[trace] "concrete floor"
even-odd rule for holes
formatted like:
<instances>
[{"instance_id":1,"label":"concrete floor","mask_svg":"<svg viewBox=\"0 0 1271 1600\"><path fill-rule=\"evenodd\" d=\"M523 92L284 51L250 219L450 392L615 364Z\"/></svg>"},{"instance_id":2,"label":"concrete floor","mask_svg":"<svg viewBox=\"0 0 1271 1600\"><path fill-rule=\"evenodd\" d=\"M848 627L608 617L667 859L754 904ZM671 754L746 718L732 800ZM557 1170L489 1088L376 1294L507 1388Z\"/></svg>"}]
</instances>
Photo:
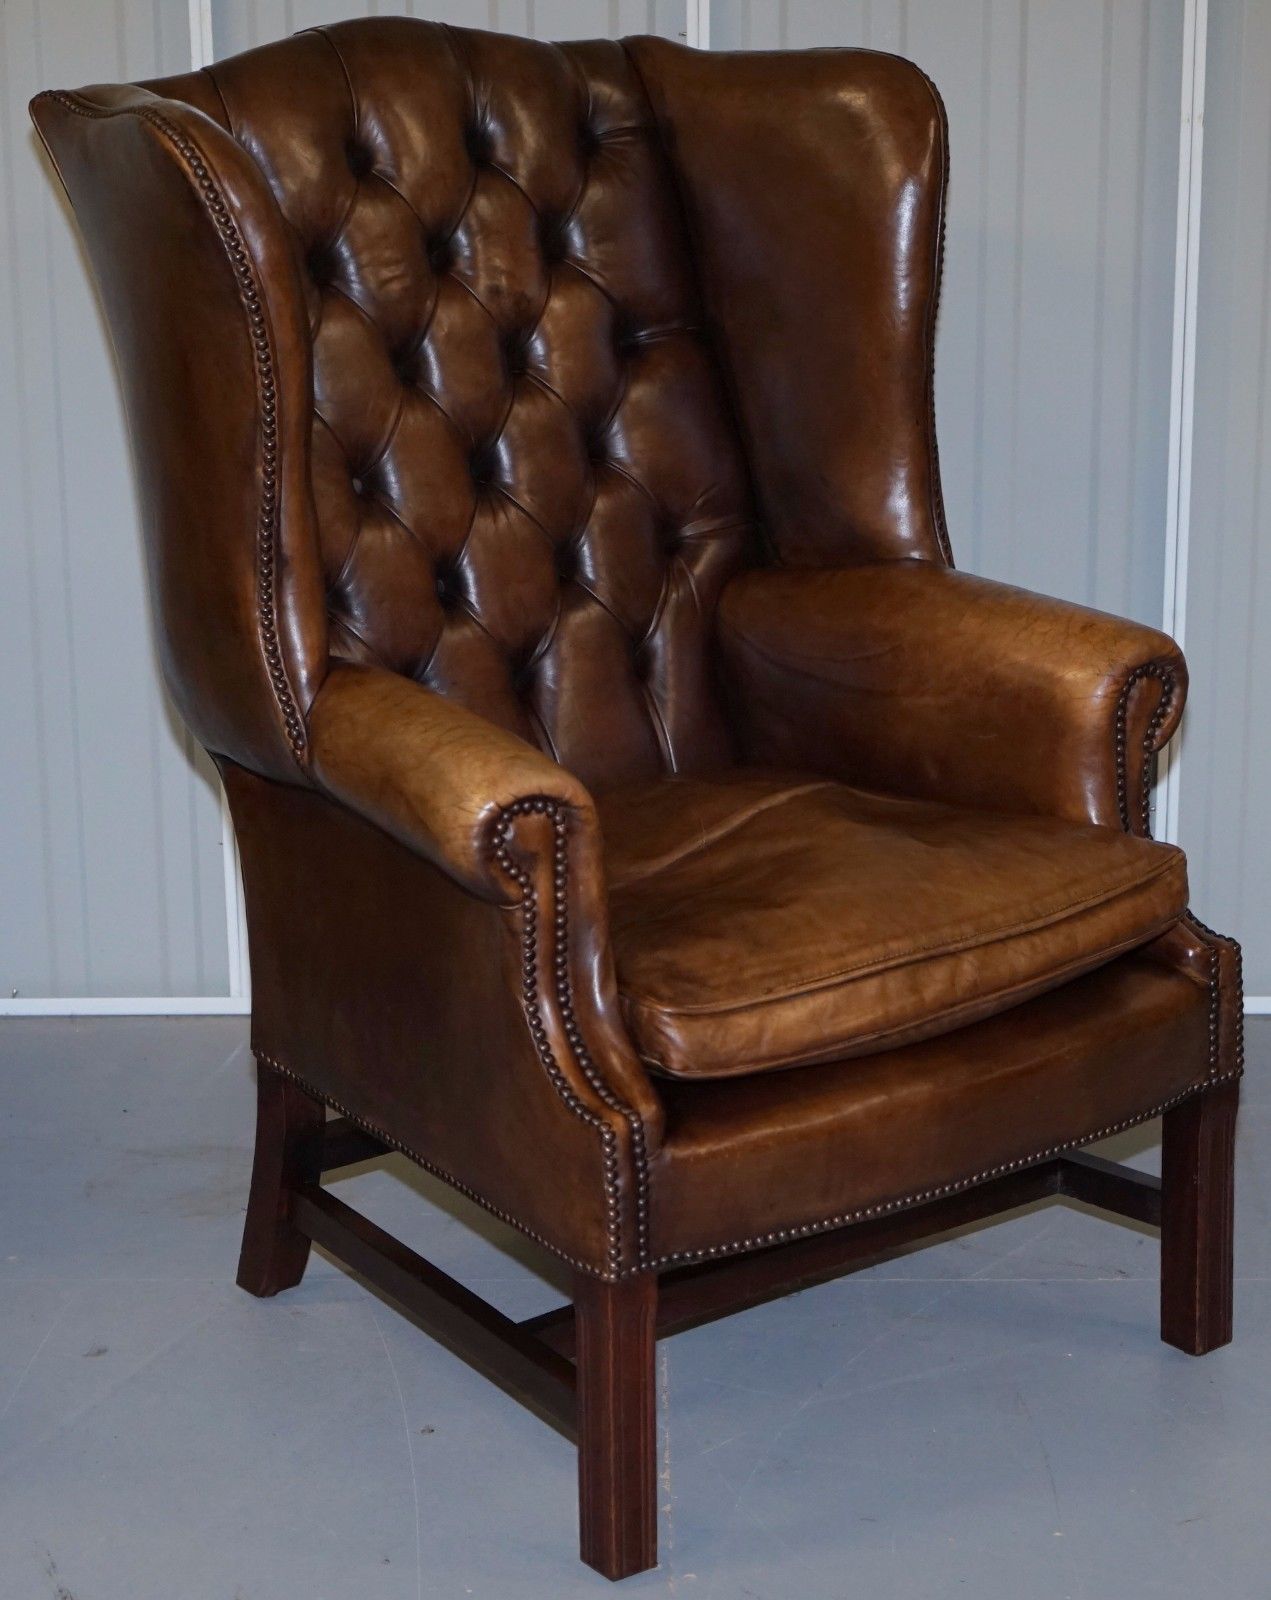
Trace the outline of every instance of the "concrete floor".
<instances>
[{"instance_id":1,"label":"concrete floor","mask_svg":"<svg viewBox=\"0 0 1271 1600\"><path fill-rule=\"evenodd\" d=\"M2 1600L560 1600L615 1591L575 1561L574 1454L557 1436L320 1257L298 1290L264 1303L235 1290L233 1274L249 1169L253 1094L242 1020L5 1021L0 1027L0 1589ZM1241 1129L1236 1344L1197 1362L1158 1343L1156 1243L1147 1233L1052 1203L880 1267L666 1341L659 1354L662 1566L616 1592L732 1600L1101 1600L1148 1596L1265 1600L1271 1593L1271 1245L1266 1226L1271 1175L1271 1023L1254 1023ZM395 1161L348 1178L339 1192L513 1315L527 1315L561 1298L553 1267L475 1209ZM1151 1163L1153 1129L1113 1144L1113 1154Z\"/></svg>"}]
</instances>

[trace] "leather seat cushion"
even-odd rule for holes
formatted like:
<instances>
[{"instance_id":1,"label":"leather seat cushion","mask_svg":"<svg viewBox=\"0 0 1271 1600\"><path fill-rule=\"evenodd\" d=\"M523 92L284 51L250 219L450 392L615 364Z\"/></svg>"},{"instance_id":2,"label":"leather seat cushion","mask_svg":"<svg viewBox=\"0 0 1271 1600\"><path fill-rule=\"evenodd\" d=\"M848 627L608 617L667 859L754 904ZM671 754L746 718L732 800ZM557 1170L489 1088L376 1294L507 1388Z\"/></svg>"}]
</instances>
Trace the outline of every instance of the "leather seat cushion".
<instances>
[{"instance_id":1,"label":"leather seat cushion","mask_svg":"<svg viewBox=\"0 0 1271 1600\"><path fill-rule=\"evenodd\" d=\"M1220 1071L1213 1042L1208 950L1187 939L1196 954L1164 957L1155 946L1131 953L1006 1012L943 1035L856 1060L726 1080L663 1079L666 1137L654 1168L650 1200L650 1240L655 1265L771 1244L927 1200L1144 1120Z\"/></svg>"},{"instance_id":2,"label":"leather seat cushion","mask_svg":"<svg viewBox=\"0 0 1271 1600\"><path fill-rule=\"evenodd\" d=\"M685 1077L732 1076L859 1055L944 1032L1007 1008L1152 939L1180 915L1188 899L1184 856L1177 848L1100 826L1083 826L1039 816L983 812L876 794L800 773L731 769L706 775L667 778L611 791L598 799L605 844L615 965L627 1021L642 1057L656 1072Z\"/></svg>"}]
</instances>

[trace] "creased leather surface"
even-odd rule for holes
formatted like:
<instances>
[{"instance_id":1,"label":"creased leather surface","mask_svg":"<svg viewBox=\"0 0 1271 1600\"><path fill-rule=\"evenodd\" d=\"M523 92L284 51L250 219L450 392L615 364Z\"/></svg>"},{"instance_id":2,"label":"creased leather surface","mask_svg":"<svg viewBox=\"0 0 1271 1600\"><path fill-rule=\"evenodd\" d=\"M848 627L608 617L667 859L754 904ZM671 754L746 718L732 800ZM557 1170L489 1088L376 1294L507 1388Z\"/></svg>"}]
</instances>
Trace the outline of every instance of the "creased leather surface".
<instances>
[{"instance_id":1,"label":"creased leather surface","mask_svg":"<svg viewBox=\"0 0 1271 1600\"><path fill-rule=\"evenodd\" d=\"M1183 657L1169 636L1140 624L924 562L894 562L819 572L762 571L745 574L728 587L721 609L721 647L751 760L812 768L857 784L994 811L1021 811L1145 832L1145 786L1155 755L1180 718L1188 680Z\"/></svg>"},{"instance_id":2,"label":"creased leather surface","mask_svg":"<svg viewBox=\"0 0 1271 1600\"><path fill-rule=\"evenodd\" d=\"M314 777L331 794L427 858L473 892L494 900L508 899L511 887L500 876L493 861L492 838L499 814L523 796L551 796L576 813L581 832L594 833L594 811L589 794L573 775L515 736L453 702L383 670L335 662L310 714ZM585 876L599 873L599 861L577 860L574 869Z\"/></svg>"},{"instance_id":3,"label":"creased leather surface","mask_svg":"<svg viewBox=\"0 0 1271 1600\"><path fill-rule=\"evenodd\" d=\"M663 1081L668 1133L653 1176L652 1237L655 1258L699 1254L763 1241L771 1230L790 1233L849 1220L854 1213L958 1183L1143 1115L1205 1077L1210 1017L1208 988L1144 954L1131 955L1007 1013L925 1042L855 1061L716 1082Z\"/></svg>"},{"instance_id":4,"label":"creased leather surface","mask_svg":"<svg viewBox=\"0 0 1271 1600\"><path fill-rule=\"evenodd\" d=\"M947 138L942 105L932 85L911 62L878 52L842 50L718 53L693 51L657 38L629 41L672 156L693 240L707 308L716 325L770 547L787 564L819 566L900 556L948 559L935 444L931 373L943 223Z\"/></svg>"},{"instance_id":5,"label":"creased leather surface","mask_svg":"<svg viewBox=\"0 0 1271 1600\"><path fill-rule=\"evenodd\" d=\"M741 456L705 336L678 209L643 91L618 43L554 45L397 19L313 31L218 64L210 72L227 126L261 166L287 230L313 349L313 491L334 653L414 678L550 752L589 783L726 760L729 742L710 674L709 620L720 585L740 563L753 524Z\"/></svg>"},{"instance_id":6,"label":"creased leather surface","mask_svg":"<svg viewBox=\"0 0 1271 1600\"><path fill-rule=\"evenodd\" d=\"M584 1271L614 1278L670 1253L723 1249L990 1170L1240 1069L1239 950L1183 916L1181 859L1141 841L1153 754L1174 729L1186 682L1180 656L1160 634L949 573L931 402L948 137L938 95L913 65L870 51L710 56L649 39L562 46L378 17L306 33L178 78L38 96L32 112L73 201L111 326L131 423L159 648L176 705L226 775L247 880L256 1050ZM1178 919L1154 944L1069 981L1164 919ZM636 1040L652 1059L729 1081L650 1074ZM839 1060L780 1071L750 1071L832 1051Z\"/></svg>"},{"instance_id":7,"label":"creased leather surface","mask_svg":"<svg viewBox=\"0 0 1271 1600\"><path fill-rule=\"evenodd\" d=\"M1108 828L1080 827L1042 817L1010 817L894 798L793 775L735 769L718 777L679 778L608 793L601 798L616 966L624 1011L642 1057L664 1074L711 1077L857 1055L975 1020L1062 982L1159 933L1183 913L1188 897L1182 852Z\"/></svg>"}]
</instances>

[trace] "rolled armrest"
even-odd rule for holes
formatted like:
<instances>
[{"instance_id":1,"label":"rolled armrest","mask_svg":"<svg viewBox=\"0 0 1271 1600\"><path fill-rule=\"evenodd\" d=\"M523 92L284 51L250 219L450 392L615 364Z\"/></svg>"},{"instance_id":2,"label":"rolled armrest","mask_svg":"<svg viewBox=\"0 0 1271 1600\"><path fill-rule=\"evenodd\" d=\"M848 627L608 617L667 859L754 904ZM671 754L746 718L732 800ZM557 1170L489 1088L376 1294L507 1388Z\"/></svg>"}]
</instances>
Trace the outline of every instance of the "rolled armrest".
<instances>
[{"instance_id":1,"label":"rolled armrest","mask_svg":"<svg viewBox=\"0 0 1271 1600\"><path fill-rule=\"evenodd\" d=\"M517 802L541 797L560 803L594 826L594 809L588 791L573 775L519 738L469 710L394 673L336 662L313 703L309 726L313 775L327 792L442 869L471 891L487 899L508 902L513 886L498 868L493 843L497 819Z\"/></svg>"},{"instance_id":2,"label":"rolled armrest","mask_svg":"<svg viewBox=\"0 0 1271 1600\"><path fill-rule=\"evenodd\" d=\"M1186 691L1186 666L1175 643L1156 629L925 562L905 561L839 570L761 570L742 575L724 592L719 619L725 667L751 757L826 770L860 785L976 807L1047 814L1145 832L1153 758L1177 727Z\"/></svg>"},{"instance_id":3,"label":"rolled armrest","mask_svg":"<svg viewBox=\"0 0 1271 1600\"><path fill-rule=\"evenodd\" d=\"M457 983L465 994L476 987L488 1018L498 1015L510 970L528 1026L519 1045L532 1045L560 1095L586 1119L628 1130L637 1168L659 1144L664 1114L621 1019L609 940L608 909L598 826L591 796L578 779L524 741L457 704L385 670L335 662L313 703L309 730L313 777L326 793L436 867L465 891L495 905L520 944L518 961L479 973L472 957ZM456 913L451 930L434 929L445 943L468 918ZM455 1032L467 1039L471 1023Z\"/></svg>"}]
</instances>

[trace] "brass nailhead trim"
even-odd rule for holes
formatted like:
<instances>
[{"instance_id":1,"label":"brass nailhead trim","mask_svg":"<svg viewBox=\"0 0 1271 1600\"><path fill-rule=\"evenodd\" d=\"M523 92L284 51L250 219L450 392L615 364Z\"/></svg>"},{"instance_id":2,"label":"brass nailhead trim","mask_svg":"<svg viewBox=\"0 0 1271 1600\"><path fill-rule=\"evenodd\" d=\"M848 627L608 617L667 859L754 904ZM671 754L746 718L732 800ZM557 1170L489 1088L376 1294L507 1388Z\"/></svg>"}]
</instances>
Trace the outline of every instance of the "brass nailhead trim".
<instances>
[{"instance_id":1,"label":"brass nailhead trim","mask_svg":"<svg viewBox=\"0 0 1271 1600\"><path fill-rule=\"evenodd\" d=\"M610 1272L617 1277L622 1272L621 1203L616 1135L610 1123L585 1105L568 1083L554 1055L542 1016L537 974L539 906L534 878L513 859L509 846L517 818L531 814L549 816L553 830L553 880L555 907L551 935L555 998L572 1052L586 1079L603 1103L626 1120L630 1133L636 1180L636 1271L648 1265L648 1170L643 1124L637 1111L620 1100L607 1084L590 1055L574 1011L569 970L568 927L568 847L566 806L552 798L539 796L520 800L500 811L494 829L495 857L500 867L520 890L522 937L522 995L533 1044L552 1085L572 1112L598 1131L602 1143L608 1243L607 1254Z\"/></svg>"},{"instance_id":2,"label":"brass nailhead trim","mask_svg":"<svg viewBox=\"0 0 1271 1600\"><path fill-rule=\"evenodd\" d=\"M313 1098L329 1106L456 1190L498 1219L506 1223L568 1264L591 1274L607 1278L609 1274L598 1274L594 1265L571 1256L511 1214L501 1209L438 1165L430 1161L374 1123L352 1111L339 1101L326 1094L276 1058L262 1051L252 1051L257 1062L291 1080Z\"/></svg>"},{"instance_id":3,"label":"brass nailhead trim","mask_svg":"<svg viewBox=\"0 0 1271 1600\"><path fill-rule=\"evenodd\" d=\"M1128 833L1138 828L1145 834L1149 831L1150 797L1152 778L1152 755L1156 753L1159 733L1172 710L1177 689L1177 677L1173 668L1162 662L1148 662L1137 667L1128 675L1119 697L1116 715L1115 750L1118 806L1122 825ZM1127 760L1129 703L1135 686L1150 677L1163 685L1160 699L1144 733L1143 744L1144 758L1140 792L1137 798L1137 816L1131 817Z\"/></svg>"},{"instance_id":4,"label":"brass nailhead trim","mask_svg":"<svg viewBox=\"0 0 1271 1600\"><path fill-rule=\"evenodd\" d=\"M649 1266L656 1268L715 1258L790 1241L858 1221L879 1217L901 1209L962 1191L990 1179L1100 1140L1158 1116L1200 1091L1239 1077L1242 1072L1235 1070L1182 1091L1144 1112L1098 1130L982 1171L969 1177L882 1204L863 1208L809 1224L783 1229L701 1250L674 1252L654 1259Z\"/></svg>"},{"instance_id":5,"label":"brass nailhead trim","mask_svg":"<svg viewBox=\"0 0 1271 1600\"><path fill-rule=\"evenodd\" d=\"M96 120L131 115L154 126L176 148L192 172L225 250L247 315L257 381L261 420L262 491L257 531L258 622L268 673L293 757L303 768L307 751L307 731L288 678L278 633L276 599L276 551L278 531L278 482L277 391L272 351L263 300L251 260L231 213L197 146L176 126L150 107L123 107L111 110L94 107L65 92L55 91L49 97L74 114Z\"/></svg>"},{"instance_id":6,"label":"brass nailhead trim","mask_svg":"<svg viewBox=\"0 0 1271 1600\"><path fill-rule=\"evenodd\" d=\"M1221 945L1233 946L1236 962L1236 991L1241 992L1242 954L1238 943L1208 928L1189 910L1185 915L1210 946L1210 998L1208 1024L1209 1068L1207 1078L1148 1110L1103 1129L936 1188L890 1202L789 1229L779 1229L756 1237L698 1251L673 1252L650 1261L653 1268L724 1256L830 1230L845 1224L887 1214L905 1207L973 1187L977 1183L1061 1153L1081 1147L1151 1119L1193 1095L1244 1075L1243 1029L1238 1025L1234 1065L1230 1071L1219 1074L1221 993L1219 985Z\"/></svg>"},{"instance_id":7,"label":"brass nailhead trim","mask_svg":"<svg viewBox=\"0 0 1271 1600\"><path fill-rule=\"evenodd\" d=\"M1189 908L1184 915L1210 947L1211 995L1210 1022L1210 1046L1211 1070L1216 1071L1219 1049L1220 1013L1219 975L1221 947L1226 946L1233 952L1235 967L1233 988L1238 999L1243 999L1243 951L1239 942L1210 928ZM1241 1076L1244 1069L1244 1038L1243 1015L1238 1011L1236 1019L1235 1068L1231 1076Z\"/></svg>"},{"instance_id":8,"label":"brass nailhead trim","mask_svg":"<svg viewBox=\"0 0 1271 1600\"><path fill-rule=\"evenodd\" d=\"M1197 1091L1190 1089L1141 1114L1091 1134L986 1170L965 1179L881 1205L695 1252L676 1252L651 1260L648 1255L648 1175L642 1123L637 1112L614 1096L595 1067L574 1014L568 973L567 846L564 811L558 802L541 798L518 802L501 813L496 829L496 859L522 891L523 993L535 1048L557 1092L573 1112L601 1134L606 1197L609 1276L621 1276L621 1221L615 1133L610 1125L583 1104L561 1073L542 1021L537 989L537 895L530 875L516 865L507 848L515 817L532 812L551 816L555 839L554 881L558 899L554 923L556 998L578 1065L603 1102L629 1122L637 1178L637 1270L721 1256L801 1237L940 1197L1152 1119ZM149 107L101 110L58 90L49 97L74 114L99 120L128 114L150 123L175 146L193 173L226 250L249 321L262 419L262 494L257 536L259 620L269 675L294 758L304 764L308 736L286 673L277 628L275 566L278 525L278 454L275 374L262 296L238 228L197 147L174 125ZM1176 692L1176 674L1162 663L1146 663L1128 676L1118 704L1116 734L1119 809L1124 827L1131 829L1126 761L1129 698L1136 684L1149 676L1163 683L1162 696L1144 735L1144 770L1137 825L1147 828L1150 788L1150 758ZM571 1265L594 1273L591 1265L577 1260L381 1129L321 1093L273 1057L257 1051L257 1059L286 1076ZM1211 944L1210 1057L1216 1066L1219 1028L1218 948ZM1243 1040L1239 1040L1235 1070L1207 1080L1212 1085L1238 1078L1243 1070ZM938 284L945 222L942 205L941 238L937 254ZM947 537L939 517L936 531L948 556ZM1198 928L1213 940L1222 938L1193 918Z\"/></svg>"}]
</instances>

